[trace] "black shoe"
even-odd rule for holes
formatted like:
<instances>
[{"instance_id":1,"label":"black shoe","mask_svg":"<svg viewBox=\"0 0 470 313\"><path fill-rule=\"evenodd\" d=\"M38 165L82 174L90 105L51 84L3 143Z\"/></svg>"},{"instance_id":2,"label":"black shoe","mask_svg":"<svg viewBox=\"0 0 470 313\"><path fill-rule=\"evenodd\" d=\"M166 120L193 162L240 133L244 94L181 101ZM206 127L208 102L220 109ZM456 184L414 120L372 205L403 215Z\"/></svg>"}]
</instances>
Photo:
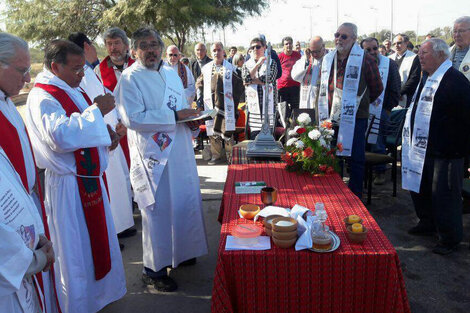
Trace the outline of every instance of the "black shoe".
<instances>
[{"instance_id":1,"label":"black shoe","mask_svg":"<svg viewBox=\"0 0 470 313\"><path fill-rule=\"evenodd\" d=\"M124 249L125 245L121 243L119 243L120 251L122 251Z\"/></svg>"},{"instance_id":2,"label":"black shoe","mask_svg":"<svg viewBox=\"0 0 470 313\"><path fill-rule=\"evenodd\" d=\"M196 258L192 258L180 263L179 266L191 266L196 264Z\"/></svg>"},{"instance_id":3,"label":"black shoe","mask_svg":"<svg viewBox=\"0 0 470 313\"><path fill-rule=\"evenodd\" d=\"M436 231L434 227L430 226L427 226L420 224L417 225L408 230L408 234L418 236L431 236L435 235Z\"/></svg>"},{"instance_id":4,"label":"black shoe","mask_svg":"<svg viewBox=\"0 0 470 313\"><path fill-rule=\"evenodd\" d=\"M163 292L172 292L176 290L177 290L177 285L176 283L171 277L167 276L162 276L164 277L153 279L155 284L153 284L156 290Z\"/></svg>"},{"instance_id":5,"label":"black shoe","mask_svg":"<svg viewBox=\"0 0 470 313\"><path fill-rule=\"evenodd\" d=\"M153 285L154 283L154 282L153 278L152 278L146 274L144 274L146 273L142 274L142 280L145 285Z\"/></svg>"},{"instance_id":6,"label":"black shoe","mask_svg":"<svg viewBox=\"0 0 470 313\"><path fill-rule=\"evenodd\" d=\"M458 246L456 245L452 246L446 245L440 243L436 245L432 251L433 253L441 255L447 255L457 250Z\"/></svg>"},{"instance_id":7,"label":"black shoe","mask_svg":"<svg viewBox=\"0 0 470 313\"><path fill-rule=\"evenodd\" d=\"M137 231L137 229L135 228L130 228L123 231L118 234L117 233L118 238L125 238L130 237L136 235Z\"/></svg>"}]
</instances>

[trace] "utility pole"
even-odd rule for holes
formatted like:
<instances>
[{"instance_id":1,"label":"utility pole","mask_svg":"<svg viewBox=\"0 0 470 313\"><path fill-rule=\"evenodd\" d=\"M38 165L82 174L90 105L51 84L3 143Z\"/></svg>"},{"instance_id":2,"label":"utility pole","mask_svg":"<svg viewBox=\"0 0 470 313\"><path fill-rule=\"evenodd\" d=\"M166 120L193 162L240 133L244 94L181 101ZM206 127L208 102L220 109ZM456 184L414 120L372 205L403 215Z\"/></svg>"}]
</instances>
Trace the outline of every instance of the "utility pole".
<instances>
[{"instance_id":1,"label":"utility pole","mask_svg":"<svg viewBox=\"0 0 470 313\"><path fill-rule=\"evenodd\" d=\"M391 0L391 23L390 36L390 40L392 43L393 39L393 0Z\"/></svg>"}]
</instances>

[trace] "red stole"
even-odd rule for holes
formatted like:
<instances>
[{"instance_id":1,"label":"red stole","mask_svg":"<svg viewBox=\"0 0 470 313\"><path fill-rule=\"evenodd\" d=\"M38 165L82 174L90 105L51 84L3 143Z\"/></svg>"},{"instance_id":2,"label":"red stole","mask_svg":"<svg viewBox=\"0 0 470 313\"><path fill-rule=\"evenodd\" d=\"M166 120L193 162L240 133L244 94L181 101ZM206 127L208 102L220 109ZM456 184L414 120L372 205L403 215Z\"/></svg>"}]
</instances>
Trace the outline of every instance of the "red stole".
<instances>
[{"instance_id":1,"label":"red stole","mask_svg":"<svg viewBox=\"0 0 470 313\"><path fill-rule=\"evenodd\" d=\"M30 193L28 182L27 175L22 146L17 129L4 115L0 110L0 129L2 136L0 136L0 145L20 177L22 183L26 191ZM46 237L50 241L50 236L45 209L43 199L41 186L36 166L35 165L36 173L36 185L38 189L38 195L41 208L41 215ZM44 308L41 299L41 294L44 295L44 290L42 272L35 274L38 284L33 279L35 288L38 295L41 308L46 313L48 308ZM59 312L61 312L60 306L58 301L55 282L54 268L52 264L50 271L56 304ZM30 144L31 152L33 151L26 127L25 129L26 134L28 137L28 141ZM32 154L34 165L35 161L34 154Z\"/></svg>"},{"instance_id":2,"label":"red stole","mask_svg":"<svg viewBox=\"0 0 470 313\"><path fill-rule=\"evenodd\" d=\"M84 148L74 151L76 163L78 188L89 235L93 259L96 280L102 279L111 269L111 260L105 211L104 209L103 194L99 178L100 172L100 167L98 150L95 146L94 148ZM82 113L65 91L56 86L36 83L35 86L44 90L56 99L62 106L68 116L75 112ZM89 105L91 105L91 101L86 94L82 93Z\"/></svg>"},{"instance_id":3,"label":"red stole","mask_svg":"<svg viewBox=\"0 0 470 313\"><path fill-rule=\"evenodd\" d=\"M187 83L188 85L187 78L186 67L183 63L179 62L178 63L177 65L178 69L178 74L182 81L183 85L186 90L187 87Z\"/></svg>"},{"instance_id":4,"label":"red stole","mask_svg":"<svg viewBox=\"0 0 470 313\"><path fill-rule=\"evenodd\" d=\"M101 79L104 86L113 92L117 84L116 74L115 76L114 68L108 66L108 61L111 59L108 55L99 65L101 75ZM120 144L125 156L128 167L130 169L130 156L127 138L126 134L120 140ZM135 62L132 58L128 58L127 64L130 66Z\"/></svg>"}]
</instances>

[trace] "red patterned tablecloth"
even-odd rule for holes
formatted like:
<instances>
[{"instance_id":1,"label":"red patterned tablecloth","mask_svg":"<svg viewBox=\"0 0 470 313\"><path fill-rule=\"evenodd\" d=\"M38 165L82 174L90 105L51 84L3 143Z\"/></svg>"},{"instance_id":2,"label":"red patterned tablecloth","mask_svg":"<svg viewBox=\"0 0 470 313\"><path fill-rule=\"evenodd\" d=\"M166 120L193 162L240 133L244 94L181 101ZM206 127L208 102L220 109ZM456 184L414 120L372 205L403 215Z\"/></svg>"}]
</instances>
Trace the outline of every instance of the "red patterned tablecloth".
<instances>
[{"instance_id":1,"label":"red patterned tablecloth","mask_svg":"<svg viewBox=\"0 0 470 313\"><path fill-rule=\"evenodd\" d=\"M221 234L212 297L212 313L231 312L296 312L410 312L404 281L396 251L362 203L357 197L353 195L337 175L321 177L302 176L285 171L282 164L243 164L229 166L221 208L223 212ZM262 179L270 186L278 187L278 200L276 205L283 207L292 207L295 203L311 208L319 201L323 202L328 213L327 225L340 237L341 244L337 251L322 254L304 250L296 252L294 248L284 249L278 248L271 242L272 250L260 251L225 251L226 238L230 233L233 226L245 220L238 218L237 210L242 203L253 203L262 205L259 194L239 195L234 194L234 182L239 181L253 181ZM368 237L362 245L350 243L347 238L343 218L351 214L357 214L363 218L363 223L368 229Z\"/></svg>"}]
</instances>

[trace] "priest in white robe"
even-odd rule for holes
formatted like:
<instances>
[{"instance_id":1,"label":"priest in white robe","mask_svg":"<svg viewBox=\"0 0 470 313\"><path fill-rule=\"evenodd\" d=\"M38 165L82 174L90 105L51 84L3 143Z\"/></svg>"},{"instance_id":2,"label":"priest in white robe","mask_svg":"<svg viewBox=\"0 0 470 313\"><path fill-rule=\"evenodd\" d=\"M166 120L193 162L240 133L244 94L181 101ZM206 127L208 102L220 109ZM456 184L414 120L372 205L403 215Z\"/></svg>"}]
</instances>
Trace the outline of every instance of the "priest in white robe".
<instances>
[{"instance_id":1,"label":"priest in white robe","mask_svg":"<svg viewBox=\"0 0 470 313\"><path fill-rule=\"evenodd\" d=\"M56 248L57 261L55 265L56 285L62 312L97 312L108 304L121 298L126 292L124 271L104 180L102 176L108 164L108 149L115 149L119 138L103 120L103 116L114 108L114 100L111 94L95 98L93 104L79 86L84 72L85 58L82 49L69 41L61 40L54 40L45 48L45 69L36 77L35 86L28 96L26 121L38 166L45 169L45 202L52 242Z\"/></svg>"},{"instance_id":2,"label":"priest in white robe","mask_svg":"<svg viewBox=\"0 0 470 313\"><path fill-rule=\"evenodd\" d=\"M109 152L109 157L108 166L105 172L107 178L107 182L110 200L110 205L116 231L118 234L132 227L134 224L132 209L132 193L129 175L129 168L127 164L125 156L120 143L114 150ZM80 86L86 93L91 100L97 97L110 92L103 84L90 66L86 63L84 74ZM126 128L119 121L116 108L104 116L104 122L117 131L123 128L123 136L126 132ZM87 44L93 46L93 45L86 35L82 33L75 33L75 36L69 36L70 40L82 48Z\"/></svg>"},{"instance_id":3,"label":"priest in white robe","mask_svg":"<svg viewBox=\"0 0 470 313\"><path fill-rule=\"evenodd\" d=\"M134 192L134 198L141 210L142 222L144 283L153 284L157 290L168 292L176 290L177 286L173 279L168 276L167 267L176 267L182 264L194 264L195 258L206 254L208 250L203 215L199 181L192 144L192 136L196 136L199 124L195 122L177 123L177 121L196 116L198 111L189 109L185 100L183 85L180 78L175 71L164 65L161 59L164 44L157 32L148 28L143 28L136 31L133 36L132 47L138 61L123 72L115 91L116 101L122 121L127 128L131 159L131 181Z\"/></svg>"},{"instance_id":4,"label":"priest in white robe","mask_svg":"<svg viewBox=\"0 0 470 313\"><path fill-rule=\"evenodd\" d=\"M0 33L0 61L2 65L0 68L0 134L0 146L11 162L21 179L23 186L35 202L37 210L43 221L47 221L41 194L41 188L38 177L36 174L36 167L31 146L24 123L19 113L10 97L17 95L23 87L25 83L29 82L31 78L29 73L30 65L30 57L27 43L22 39L7 33ZM56 294L54 288L54 278L51 271L37 274L40 282L39 288L44 295L44 310L48 312L57 312L57 303ZM49 238L49 231L46 224L44 235Z\"/></svg>"},{"instance_id":5,"label":"priest in white robe","mask_svg":"<svg viewBox=\"0 0 470 313\"><path fill-rule=\"evenodd\" d=\"M174 45L170 45L166 51L166 60L165 65L167 65L177 72L178 76L180 77L183 84L185 95L185 99L187 102L189 108L191 108L194 98L196 94L195 83L195 79L191 71L188 66L184 65L180 60L181 58L181 54L178 48Z\"/></svg>"},{"instance_id":6,"label":"priest in white robe","mask_svg":"<svg viewBox=\"0 0 470 313\"><path fill-rule=\"evenodd\" d=\"M11 313L25 313L54 312L50 310L46 311L45 300L42 293L38 290L39 282L34 275L43 271L48 271L54 260L54 253L51 242L44 235L44 229L41 218L33 199L26 191L18 174L2 148L0 146L0 198L10 200L0 202L0 237L2 241L0 248L0 311Z\"/></svg>"}]
</instances>

